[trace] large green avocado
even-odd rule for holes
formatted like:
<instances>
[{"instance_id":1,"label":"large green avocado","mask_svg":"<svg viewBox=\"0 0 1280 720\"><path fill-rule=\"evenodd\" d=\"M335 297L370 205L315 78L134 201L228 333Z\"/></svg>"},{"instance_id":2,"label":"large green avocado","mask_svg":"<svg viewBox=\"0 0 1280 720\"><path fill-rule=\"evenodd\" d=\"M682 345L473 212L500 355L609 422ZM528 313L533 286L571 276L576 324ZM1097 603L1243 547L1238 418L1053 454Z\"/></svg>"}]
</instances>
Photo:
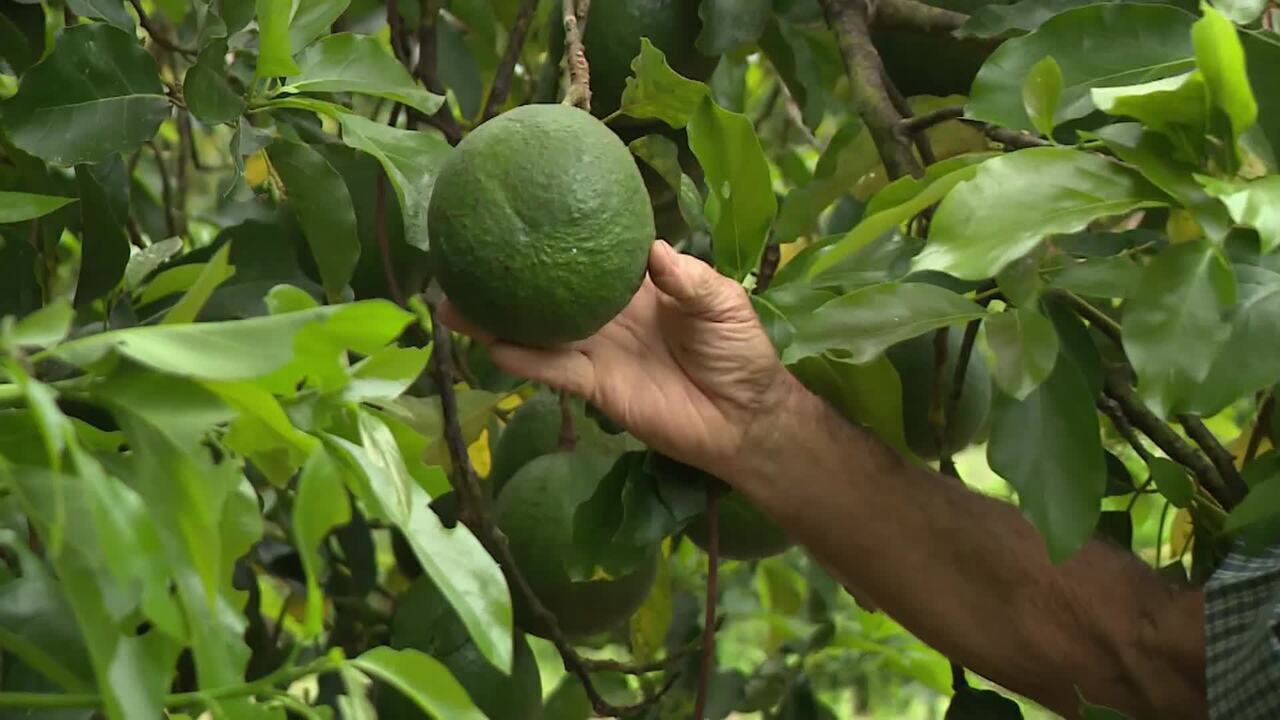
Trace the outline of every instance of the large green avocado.
<instances>
[{"instance_id":1,"label":"large green avocado","mask_svg":"<svg viewBox=\"0 0 1280 720\"><path fill-rule=\"evenodd\" d=\"M718 556L738 560L757 560L781 553L794 544L784 531L743 496L735 491L730 490L720 496L717 506ZM696 484L700 486L714 485L727 488L721 480L697 468L656 453L652 455L654 472L667 481ZM686 535L700 548L707 550L710 545L710 529L705 511L694 517L686 528Z\"/></svg>"},{"instance_id":2,"label":"large green avocado","mask_svg":"<svg viewBox=\"0 0 1280 720\"><path fill-rule=\"evenodd\" d=\"M929 419L934 383L934 333L928 333L890 347L886 354L900 376L902 388L903 416L905 438L912 451L925 460L938 459L940 452ZM990 375L981 354L974 349L967 368L956 417L949 419L946 441L948 452L955 454L976 440L984 428L989 413L991 398ZM942 398L945 402L950 395L955 372L956 362L963 339L963 327L954 327L947 333L948 349L943 372Z\"/></svg>"},{"instance_id":3,"label":"large green avocado","mask_svg":"<svg viewBox=\"0 0 1280 720\"><path fill-rule=\"evenodd\" d=\"M422 575L398 598L392 621L392 645L398 648L413 648L432 656L444 664L463 687L476 705L491 720L538 720L542 717L541 680L536 660L523 633L517 631L514 636L512 673L509 677L491 665L470 638L460 618L428 577ZM401 694L388 688L378 698L379 717L389 720L421 720L425 714Z\"/></svg>"},{"instance_id":4,"label":"large green avocado","mask_svg":"<svg viewBox=\"0 0 1280 720\"><path fill-rule=\"evenodd\" d=\"M609 456L578 450L572 453L558 452L536 458L527 464L511 478L496 502L496 522L508 539L514 558L524 577L545 607L555 616L561 629L570 636L590 636L611 630L624 622L643 604L655 580L658 558L658 548L635 570L619 577L577 581L570 578L565 566L572 544L574 514L578 505L592 495L611 463ZM545 636L546 630L531 616L521 597L516 596L514 606L517 622L535 635Z\"/></svg>"},{"instance_id":5,"label":"large green avocado","mask_svg":"<svg viewBox=\"0 0 1280 720\"><path fill-rule=\"evenodd\" d=\"M454 305L472 322L506 341L528 345L551 345L588 337L613 318L630 300L643 281L649 249L655 237L652 210L641 175L626 146L598 120L576 108L557 104L520 106L481 125L457 146L442 166L427 209L431 253L438 280Z\"/></svg>"},{"instance_id":6,"label":"large green avocado","mask_svg":"<svg viewBox=\"0 0 1280 720\"><path fill-rule=\"evenodd\" d=\"M663 52L670 67L683 76L700 81L709 79L719 59L701 54L695 44L702 27L699 11L699 0L599 0L591 5L583 43L590 71L592 113L599 117L606 117L619 109L627 78L632 75L631 64L641 50L641 38L648 38L655 48ZM554 54L563 50L563 26L554 12L551 18L552 31L549 40Z\"/></svg>"},{"instance_id":7,"label":"large green avocado","mask_svg":"<svg viewBox=\"0 0 1280 720\"><path fill-rule=\"evenodd\" d=\"M552 392L539 392L523 402L513 414L504 429L493 452L490 471L486 479L494 495L498 494L512 477L532 459L559 451L562 422L560 399ZM574 428L577 435L577 446L607 451L625 449L627 441L624 436L607 434L586 412L585 404L580 399L572 399Z\"/></svg>"}]
</instances>

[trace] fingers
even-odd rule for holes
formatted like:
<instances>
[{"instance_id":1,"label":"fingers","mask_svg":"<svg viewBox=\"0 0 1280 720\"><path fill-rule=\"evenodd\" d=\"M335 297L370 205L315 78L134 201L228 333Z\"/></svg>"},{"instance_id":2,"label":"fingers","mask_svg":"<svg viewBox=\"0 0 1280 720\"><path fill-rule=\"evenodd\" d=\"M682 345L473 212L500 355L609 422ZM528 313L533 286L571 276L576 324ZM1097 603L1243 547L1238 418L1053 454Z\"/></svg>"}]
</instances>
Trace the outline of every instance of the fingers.
<instances>
[{"instance_id":1,"label":"fingers","mask_svg":"<svg viewBox=\"0 0 1280 720\"><path fill-rule=\"evenodd\" d=\"M739 285L721 275L708 265L696 258L678 253L666 241L657 241L651 248L649 263L649 275L656 287L675 300L680 309L689 314L703 316L715 316L734 309L741 304L743 293Z\"/></svg>"},{"instance_id":2,"label":"fingers","mask_svg":"<svg viewBox=\"0 0 1280 720\"><path fill-rule=\"evenodd\" d=\"M530 348L496 341L490 347L490 357L497 366L508 373L550 386L577 396L591 398L595 390L595 371L591 360L581 351L568 348Z\"/></svg>"}]
</instances>

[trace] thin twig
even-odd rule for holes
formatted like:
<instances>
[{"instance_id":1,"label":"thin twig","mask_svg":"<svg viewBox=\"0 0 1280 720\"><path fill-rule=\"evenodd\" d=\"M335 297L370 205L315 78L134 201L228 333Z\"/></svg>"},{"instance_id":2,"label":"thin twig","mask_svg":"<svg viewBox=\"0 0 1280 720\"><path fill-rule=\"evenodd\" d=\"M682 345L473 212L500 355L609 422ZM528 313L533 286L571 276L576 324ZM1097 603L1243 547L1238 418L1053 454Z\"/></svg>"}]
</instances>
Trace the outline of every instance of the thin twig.
<instances>
[{"instance_id":1,"label":"thin twig","mask_svg":"<svg viewBox=\"0 0 1280 720\"><path fill-rule=\"evenodd\" d=\"M1268 391L1260 404L1248 442L1242 465L1251 462L1257 454L1261 446L1261 442L1268 430L1274 410L1275 402L1274 394Z\"/></svg>"},{"instance_id":2,"label":"thin twig","mask_svg":"<svg viewBox=\"0 0 1280 720\"><path fill-rule=\"evenodd\" d=\"M902 141L895 131L903 118L895 108L884 81L885 73L882 61L871 40L869 28L869 13L867 0L820 0L828 24L835 35L849 82L855 109L869 130L890 180L906 175L921 176L922 170L909 144Z\"/></svg>"},{"instance_id":3,"label":"thin twig","mask_svg":"<svg viewBox=\"0 0 1280 720\"><path fill-rule=\"evenodd\" d=\"M523 0L519 7L516 18L509 34L508 42L495 74L481 117L482 122L495 116L504 104L508 96L515 67L520 57L537 4L537 0Z\"/></svg>"},{"instance_id":4,"label":"thin twig","mask_svg":"<svg viewBox=\"0 0 1280 720\"><path fill-rule=\"evenodd\" d=\"M948 121L956 120L963 117L965 110L963 105L942 108L912 117L903 118L898 127L899 132L905 135L911 135Z\"/></svg>"},{"instance_id":5,"label":"thin twig","mask_svg":"<svg viewBox=\"0 0 1280 720\"><path fill-rule=\"evenodd\" d=\"M1231 492L1227 488L1214 465L1203 455L1189 444L1175 431L1149 409L1126 380L1114 372L1107 372L1104 391L1121 409L1132 425L1153 441L1169 458L1189 469L1201 485L1222 507L1230 507Z\"/></svg>"},{"instance_id":6,"label":"thin twig","mask_svg":"<svg viewBox=\"0 0 1280 720\"><path fill-rule=\"evenodd\" d=\"M436 302L428 296L426 302L431 320L433 347L428 369L439 391L444 425L444 435L452 466L449 478L460 502L459 519L468 526L495 559L513 589L523 600L534 620L544 629L560 654L566 670L577 677L597 714L610 717L626 717L639 713L657 701L656 696L630 706L616 706L603 697L595 686L583 660L561 629L556 618L542 603L520 570L512 553L507 539L496 524L492 510L470 461L466 441L462 432L456 395L452 382L452 340L449 330L437 321L438 309Z\"/></svg>"},{"instance_id":7,"label":"thin twig","mask_svg":"<svg viewBox=\"0 0 1280 720\"><path fill-rule=\"evenodd\" d=\"M1152 459L1153 455L1146 447L1119 405L1111 398L1102 394L1098 399L1097 404L1099 408L1111 421L1114 428L1144 462L1148 462Z\"/></svg>"},{"instance_id":8,"label":"thin twig","mask_svg":"<svg viewBox=\"0 0 1280 720\"><path fill-rule=\"evenodd\" d=\"M781 96L783 88L783 82L780 80L774 82L760 107L760 111L753 121L753 126L758 135L764 123L772 113Z\"/></svg>"},{"instance_id":9,"label":"thin twig","mask_svg":"<svg viewBox=\"0 0 1280 720\"><path fill-rule=\"evenodd\" d=\"M1177 419L1187 434L1211 461L1221 477L1226 488L1231 494L1232 504L1223 503L1224 508L1229 510L1241 501L1249 491L1236 467L1234 457L1205 425L1199 416L1188 413L1177 414Z\"/></svg>"},{"instance_id":10,"label":"thin twig","mask_svg":"<svg viewBox=\"0 0 1280 720\"><path fill-rule=\"evenodd\" d=\"M719 555L719 491L709 482L706 489L707 497L706 515L708 534L707 556L708 560L708 572L704 614L704 625L702 637L701 658L696 694L694 720L703 720L710 687L710 679L715 663L716 614Z\"/></svg>"},{"instance_id":11,"label":"thin twig","mask_svg":"<svg viewBox=\"0 0 1280 720\"><path fill-rule=\"evenodd\" d=\"M1064 290L1055 290L1054 294L1064 299L1076 313L1104 334L1118 346L1123 347L1121 324L1090 303L1074 293Z\"/></svg>"},{"instance_id":12,"label":"thin twig","mask_svg":"<svg viewBox=\"0 0 1280 720\"><path fill-rule=\"evenodd\" d=\"M170 238L178 235L176 218L173 205L172 190L169 173L159 146L153 140L147 143L152 149L161 182L162 202L164 206L167 234Z\"/></svg>"},{"instance_id":13,"label":"thin twig","mask_svg":"<svg viewBox=\"0 0 1280 720\"><path fill-rule=\"evenodd\" d=\"M164 32L160 30L157 24L147 15L142 6L140 0L129 0L139 18L139 23L155 43L164 49L182 54L190 58L194 58L198 55L195 50L180 45L166 36Z\"/></svg>"},{"instance_id":14,"label":"thin twig","mask_svg":"<svg viewBox=\"0 0 1280 720\"><path fill-rule=\"evenodd\" d=\"M886 70L883 79L884 85L895 108L903 119L898 124L898 129L913 117L913 111L908 100L895 85ZM925 166L931 165L937 160L927 134L922 132L899 137L900 142L914 143L922 161Z\"/></svg>"},{"instance_id":15,"label":"thin twig","mask_svg":"<svg viewBox=\"0 0 1280 720\"><path fill-rule=\"evenodd\" d=\"M410 55L406 40L406 35L402 19L399 12L399 0L387 0L387 23L389 31L391 46L394 54L404 66L409 67L411 62Z\"/></svg>"},{"instance_id":16,"label":"thin twig","mask_svg":"<svg viewBox=\"0 0 1280 720\"><path fill-rule=\"evenodd\" d=\"M574 105L590 112L591 102L589 67L584 48L581 25L585 24L589 10L589 0L562 0L562 17L565 40L565 49L564 56L566 80L566 90L563 104Z\"/></svg>"},{"instance_id":17,"label":"thin twig","mask_svg":"<svg viewBox=\"0 0 1280 720\"><path fill-rule=\"evenodd\" d=\"M1023 131L1012 130L984 123L973 123L978 126L987 137L1009 148L1016 149L1022 149L1051 146L1052 142Z\"/></svg>"},{"instance_id":18,"label":"thin twig","mask_svg":"<svg viewBox=\"0 0 1280 720\"><path fill-rule=\"evenodd\" d=\"M434 0L422 0L420 24L418 30L418 62L411 70L423 83L428 91L441 95L445 94L445 90L439 78L437 63L439 8ZM441 131L450 144L455 145L463 138L463 131L446 100L435 113L429 116L424 116L410 108L409 118L420 118Z\"/></svg>"},{"instance_id":19,"label":"thin twig","mask_svg":"<svg viewBox=\"0 0 1280 720\"><path fill-rule=\"evenodd\" d=\"M958 353L950 392L945 411L944 418L948 426L958 414L961 398L981 321L980 319L974 319L967 324ZM948 475L958 476L951 453L947 447L940 445L940 465Z\"/></svg>"},{"instance_id":20,"label":"thin twig","mask_svg":"<svg viewBox=\"0 0 1280 720\"><path fill-rule=\"evenodd\" d=\"M766 291L770 285L781 261L781 252L780 245L775 241L771 240L765 247L762 254L754 292L760 294Z\"/></svg>"},{"instance_id":21,"label":"thin twig","mask_svg":"<svg viewBox=\"0 0 1280 720\"><path fill-rule=\"evenodd\" d=\"M966 23L969 18L966 14L933 6L917 0L876 0L874 22L877 28L897 29L907 29L948 36Z\"/></svg>"}]
</instances>

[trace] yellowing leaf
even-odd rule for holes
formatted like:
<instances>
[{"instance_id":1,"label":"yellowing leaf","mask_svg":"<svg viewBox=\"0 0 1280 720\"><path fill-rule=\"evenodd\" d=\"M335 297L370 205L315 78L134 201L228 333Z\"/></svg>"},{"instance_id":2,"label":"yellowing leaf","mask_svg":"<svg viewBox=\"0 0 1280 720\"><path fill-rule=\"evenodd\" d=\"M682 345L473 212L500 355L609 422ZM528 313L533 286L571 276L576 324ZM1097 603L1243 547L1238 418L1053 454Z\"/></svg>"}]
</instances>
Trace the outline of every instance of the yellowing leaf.
<instances>
[{"instance_id":1,"label":"yellowing leaf","mask_svg":"<svg viewBox=\"0 0 1280 720\"><path fill-rule=\"evenodd\" d=\"M247 184L251 187L258 187L266 183L270 176L269 169L266 159L265 151L259 150L247 158L245 162L244 177Z\"/></svg>"},{"instance_id":2,"label":"yellowing leaf","mask_svg":"<svg viewBox=\"0 0 1280 720\"><path fill-rule=\"evenodd\" d=\"M491 457L490 448L488 440L489 436L488 429L481 432L479 437L468 448L468 454L472 465L476 473L481 477L487 477L491 468Z\"/></svg>"}]
</instances>

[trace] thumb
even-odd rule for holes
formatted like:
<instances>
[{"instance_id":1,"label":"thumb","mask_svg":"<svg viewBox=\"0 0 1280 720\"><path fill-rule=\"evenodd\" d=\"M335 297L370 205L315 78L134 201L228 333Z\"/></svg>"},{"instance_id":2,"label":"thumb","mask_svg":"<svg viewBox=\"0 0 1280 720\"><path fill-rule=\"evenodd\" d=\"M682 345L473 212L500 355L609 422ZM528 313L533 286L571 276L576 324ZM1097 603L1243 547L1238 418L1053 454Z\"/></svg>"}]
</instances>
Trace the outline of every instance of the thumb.
<instances>
[{"instance_id":1,"label":"thumb","mask_svg":"<svg viewBox=\"0 0 1280 720\"><path fill-rule=\"evenodd\" d=\"M658 289L675 300L680 309L691 315L714 315L737 305L737 296L742 294L742 289L738 284L722 276L707 264L696 258L678 253L666 241L656 241L651 248L649 263L649 276Z\"/></svg>"}]
</instances>

